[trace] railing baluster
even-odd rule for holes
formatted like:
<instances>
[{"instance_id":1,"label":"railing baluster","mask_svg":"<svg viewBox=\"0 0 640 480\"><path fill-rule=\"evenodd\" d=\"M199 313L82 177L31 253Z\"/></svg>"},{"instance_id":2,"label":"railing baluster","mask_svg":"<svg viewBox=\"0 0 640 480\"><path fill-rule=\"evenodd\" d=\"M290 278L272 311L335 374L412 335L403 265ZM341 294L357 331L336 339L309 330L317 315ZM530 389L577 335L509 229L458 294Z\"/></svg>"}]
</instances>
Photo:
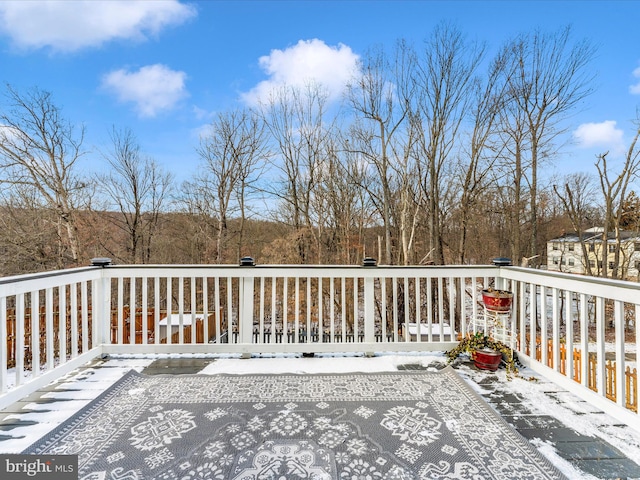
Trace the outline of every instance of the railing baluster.
<instances>
[{"instance_id":1,"label":"railing baluster","mask_svg":"<svg viewBox=\"0 0 640 480\"><path fill-rule=\"evenodd\" d=\"M552 341L552 368L559 372L561 370L560 363L560 318L559 297L557 288L552 288Z\"/></svg>"},{"instance_id":2,"label":"railing baluster","mask_svg":"<svg viewBox=\"0 0 640 480\"><path fill-rule=\"evenodd\" d=\"M196 293L196 279L193 275L190 282L191 298L190 304L191 316L191 343L194 344L197 342L196 334L198 329L197 319L196 314L197 314ZM204 323L206 323L206 318L203 318L203 329L204 327Z\"/></svg>"},{"instance_id":3,"label":"railing baluster","mask_svg":"<svg viewBox=\"0 0 640 480\"><path fill-rule=\"evenodd\" d=\"M282 323L283 339L283 343L291 343L289 332L288 317L288 289L289 277L283 277L283 282L282 305Z\"/></svg>"},{"instance_id":4,"label":"railing baluster","mask_svg":"<svg viewBox=\"0 0 640 480\"><path fill-rule=\"evenodd\" d=\"M54 331L53 304L54 306L53 297L53 288L50 287L45 290L45 315L46 347L46 369L50 370L54 368Z\"/></svg>"},{"instance_id":5,"label":"railing baluster","mask_svg":"<svg viewBox=\"0 0 640 480\"><path fill-rule=\"evenodd\" d=\"M626 401L625 363L625 357L624 353L625 347L624 309L624 303L617 300L614 303L614 318L616 363L614 373L617 380L615 393L616 395L616 401L621 407L625 407Z\"/></svg>"},{"instance_id":6,"label":"railing baluster","mask_svg":"<svg viewBox=\"0 0 640 480\"><path fill-rule=\"evenodd\" d=\"M167 321L166 323L165 338L167 344L172 344L173 331L172 314L173 310L172 287L173 277L166 277L166 317Z\"/></svg>"},{"instance_id":7,"label":"railing baluster","mask_svg":"<svg viewBox=\"0 0 640 480\"><path fill-rule=\"evenodd\" d=\"M548 335L547 330L548 326L547 321L547 306L546 289L544 285L541 285L539 299L540 297L540 338L541 360L540 360L543 365L549 366L548 357Z\"/></svg>"},{"instance_id":8,"label":"railing baluster","mask_svg":"<svg viewBox=\"0 0 640 480\"><path fill-rule=\"evenodd\" d=\"M149 332L148 331L148 277L143 275L141 282L141 317L142 339L142 344L145 345L148 343Z\"/></svg>"},{"instance_id":9,"label":"railing baluster","mask_svg":"<svg viewBox=\"0 0 640 480\"><path fill-rule=\"evenodd\" d=\"M404 341L409 343L410 339L409 325L410 321L410 314L409 291L409 277L404 277Z\"/></svg>"},{"instance_id":10,"label":"railing baluster","mask_svg":"<svg viewBox=\"0 0 640 480\"><path fill-rule=\"evenodd\" d=\"M203 333L203 343L208 344L211 337L211 334L209 330L209 314L208 291L208 281L206 275L201 278L202 297L203 313Z\"/></svg>"},{"instance_id":11,"label":"railing baluster","mask_svg":"<svg viewBox=\"0 0 640 480\"><path fill-rule=\"evenodd\" d=\"M0 393L4 393L7 391L8 377L7 366L9 354L8 353L9 347L7 325L7 302L5 296L0 296L0 342L2 342L3 348L0 348Z\"/></svg>"},{"instance_id":12,"label":"railing baluster","mask_svg":"<svg viewBox=\"0 0 640 480\"><path fill-rule=\"evenodd\" d=\"M537 289L536 285L532 283L528 283L529 291L529 324L530 346L530 354L533 359L536 359L537 343Z\"/></svg>"},{"instance_id":13,"label":"railing baluster","mask_svg":"<svg viewBox=\"0 0 640 480\"><path fill-rule=\"evenodd\" d=\"M297 344L300 340L300 297L299 299L300 293L300 279L297 275L295 278L295 301L294 299L295 309L294 315L295 321L295 341Z\"/></svg>"},{"instance_id":14,"label":"railing baluster","mask_svg":"<svg viewBox=\"0 0 640 480\"><path fill-rule=\"evenodd\" d=\"M566 336L565 334L566 342L566 377L572 380L575 378L574 365L574 330L572 310L572 293L568 290L564 290L563 293L565 301L565 326Z\"/></svg>"},{"instance_id":15,"label":"railing baluster","mask_svg":"<svg viewBox=\"0 0 640 480\"><path fill-rule=\"evenodd\" d=\"M383 277L379 279L380 284L381 308L381 342L389 342L388 333L388 319L387 292L387 279Z\"/></svg>"},{"instance_id":16,"label":"railing baluster","mask_svg":"<svg viewBox=\"0 0 640 480\"><path fill-rule=\"evenodd\" d=\"M32 377L37 378L40 374L40 314L39 299L40 291L32 291L30 296L31 300L30 309L30 331L31 365Z\"/></svg>"},{"instance_id":17,"label":"railing baluster","mask_svg":"<svg viewBox=\"0 0 640 480\"><path fill-rule=\"evenodd\" d=\"M235 328L239 329L240 318L239 317L239 311L237 310L234 311L233 294L233 282L231 277L227 277L227 282L226 288L227 298L226 302L227 312L228 335L235 336L236 333L240 333L235 331ZM239 340L236 336L236 339L229 338L229 343L238 343ZM241 278L239 278L238 281L240 287ZM234 316L236 317L234 323ZM240 307L238 304L238 310Z\"/></svg>"},{"instance_id":18,"label":"railing baluster","mask_svg":"<svg viewBox=\"0 0 640 480\"><path fill-rule=\"evenodd\" d=\"M453 332L455 328L455 323L456 303L458 298L457 291L455 287L456 283L453 277L449 277L449 322L450 330L449 341L454 341ZM443 324L440 332L439 341L442 342L446 341L444 328ZM460 285L463 285L463 279L460 280Z\"/></svg>"},{"instance_id":19,"label":"railing baluster","mask_svg":"<svg viewBox=\"0 0 640 480\"><path fill-rule=\"evenodd\" d=\"M581 371L581 379L582 385L586 388L588 388L589 382L589 360L588 339L589 341L588 332L589 327L588 306L587 294L580 294L579 314L581 334L581 340L580 345L582 358Z\"/></svg>"},{"instance_id":20,"label":"railing baluster","mask_svg":"<svg viewBox=\"0 0 640 480\"><path fill-rule=\"evenodd\" d=\"M276 343L276 335L277 331L276 318L277 313L276 308L277 301L276 300L276 294L277 280L275 277L271 277L271 322L269 338L269 343Z\"/></svg>"},{"instance_id":21,"label":"railing baluster","mask_svg":"<svg viewBox=\"0 0 640 480\"><path fill-rule=\"evenodd\" d=\"M258 302L259 300L258 335L258 343L266 343L265 330L265 288L266 278L261 276L259 283L260 284L259 291Z\"/></svg>"},{"instance_id":22,"label":"railing baluster","mask_svg":"<svg viewBox=\"0 0 640 480\"><path fill-rule=\"evenodd\" d=\"M129 343L133 346L136 342L136 281L135 276L131 276L129 284Z\"/></svg>"},{"instance_id":23,"label":"railing baluster","mask_svg":"<svg viewBox=\"0 0 640 480\"><path fill-rule=\"evenodd\" d=\"M347 277L343 276L340 278L341 282L341 292L340 296L341 300L341 342L344 343L346 342L347 328L347 287Z\"/></svg>"},{"instance_id":24,"label":"railing baluster","mask_svg":"<svg viewBox=\"0 0 640 480\"><path fill-rule=\"evenodd\" d=\"M322 277L318 276L317 279L317 300L318 304L317 309L318 313L317 317L318 329L318 343L324 343L324 326L323 303L323 296L322 287L323 281Z\"/></svg>"},{"instance_id":25,"label":"railing baluster","mask_svg":"<svg viewBox=\"0 0 640 480\"><path fill-rule=\"evenodd\" d=\"M160 344L160 323L161 305L160 296L161 298L160 285L160 277L156 276L154 279L154 344Z\"/></svg>"},{"instance_id":26,"label":"railing baluster","mask_svg":"<svg viewBox=\"0 0 640 480\"><path fill-rule=\"evenodd\" d=\"M329 306L330 306L329 316L330 320L330 334L329 332L330 337L329 342L331 343L335 342L335 306L334 302L335 298L334 294L335 284L335 279L332 275L330 278Z\"/></svg>"},{"instance_id":27,"label":"railing baluster","mask_svg":"<svg viewBox=\"0 0 640 480\"><path fill-rule=\"evenodd\" d=\"M117 344L124 344L124 322L123 318L124 314L124 293L123 278L118 278L117 289Z\"/></svg>"},{"instance_id":28,"label":"railing baluster","mask_svg":"<svg viewBox=\"0 0 640 480\"><path fill-rule=\"evenodd\" d=\"M353 339L354 343L359 343L359 304L358 277L354 275L353 280L353 305L354 309L353 313L354 317L353 322Z\"/></svg>"},{"instance_id":29,"label":"railing baluster","mask_svg":"<svg viewBox=\"0 0 640 480\"><path fill-rule=\"evenodd\" d=\"M220 280L217 276L213 278L214 292L214 302L216 333L216 343L219 344L221 343L222 327L224 323L222 319L221 308L220 283ZM231 326L231 322L227 320L227 343L231 343L230 333Z\"/></svg>"},{"instance_id":30,"label":"railing baluster","mask_svg":"<svg viewBox=\"0 0 640 480\"><path fill-rule=\"evenodd\" d=\"M58 339L60 364L66 363L67 359L67 343L66 339L67 333L67 317L66 298L67 292L66 285L61 285L58 289L59 300L58 307L59 314L58 315L58 324L59 330Z\"/></svg>"},{"instance_id":31,"label":"railing baluster","mask_svg":"<svg viewBox=\"0 0 640 480\"><path fill-rule=\"evenodd\" d=\"M306 300L306 342L309 343L313 341L312 323L311 312L311 278L306 276L306 284L305 288Z\"/></svg>"},{"instance_id":32,"label":"railing baluster","mask_svg":"<svg viewBox=\"0 0 640 480\"><path fill-rule=\"evenodd\" d=\"M392 279L393 311L393 327L394 331L393 334L394 342L399 342L399 330L398 307L399 307L398 302L398 280L395 276Z\"/></svg>"},{"instance_id":33,"label":"railing baluster","mask_svg":"<svg viewBox=\"0 0 640 480\"><path fill-rule=\"evenodd\" d=\"M25 298L23 293L16 295L16 373L16 385L23 385L25 365L24 361L25 353L25 307L24 302Z\"/></svg>"},{"instance_id":34,"label":"railing baluster","mask_svg":"<svg viewBox=\"0 0 640 480\"><path fill-rule=\"evenodd\" d=\"M423 341L421 300L421 280L417 277L413 277L414 293L415 314L416 334L416 341L419 345ZM431 287L431 280L427 278L428 285L427 288L427 321L428 323L427 328L430 330L431 314L432 310ZM427 336L431 332L427 331Z\"/></svg>"},{"instance_id":35,"label":"railing baluster","mask_svg":"<svg viewBox=\"0 0 640 480\"><path fill-rule=\"evenodd\" d=\"M70 297L71 309L70 315L71 319L71 358L74 359L77 357L78 353L78 298L77 283L71 283ZM111 319L109 318L109 324Z\"/></svg>"},{"instance_id":36,"label":"railing baluster","mask_svg":"<svg viewBox=\"0 0 640 480\"><path fill-rule=\"evenodd\" d=\"M184 312L185 314L184 305L184 277L180 276L178 279L178 340L178 344L182 346L185 342L184 335Z\"/></svg>"},{"instance_id":37,"label":"railing baluster","mask_svg":"<svg viewBox=\"0 0 640 480\"><path fill-rule=\"evenodd\" d=\"M604 395L605 389L605 374L606 370L605 359L605 308L604 299L598 296L596 299L596 362L596 385L597 391Z\"/></svg>"},{"instance_id":38,"label":"railing baluster","mask_svg":"<svg viewBox=\"0 0 640 480\"><path fill-rule=\"evenodd\" d=\"M83 281L81 284L81 303L82 325L82 353L87 352L89 348L89 340L88 317L89 313L88 290L87 281Z\"/></svg>"}]
</instances>

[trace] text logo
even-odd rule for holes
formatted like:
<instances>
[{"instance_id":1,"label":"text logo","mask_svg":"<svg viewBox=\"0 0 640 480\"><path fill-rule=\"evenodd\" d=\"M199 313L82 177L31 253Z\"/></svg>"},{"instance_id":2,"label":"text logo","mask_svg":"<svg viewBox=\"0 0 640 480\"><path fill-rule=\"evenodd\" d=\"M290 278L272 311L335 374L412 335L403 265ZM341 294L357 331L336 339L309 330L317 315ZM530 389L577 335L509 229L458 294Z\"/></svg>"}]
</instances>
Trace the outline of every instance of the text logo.
<instances>
[{"instance_id":1,"label":"text logo","mask_svg":"<svg viewBox=\"0 0 640 480\"><path fill-rule=\"evenodd\" d=\"M77 480L78 476L78 455L31 455L9 454L0 454L0 478L4 480L37 480L41 479L58 480Z\"/></svg>"}]
</instances>

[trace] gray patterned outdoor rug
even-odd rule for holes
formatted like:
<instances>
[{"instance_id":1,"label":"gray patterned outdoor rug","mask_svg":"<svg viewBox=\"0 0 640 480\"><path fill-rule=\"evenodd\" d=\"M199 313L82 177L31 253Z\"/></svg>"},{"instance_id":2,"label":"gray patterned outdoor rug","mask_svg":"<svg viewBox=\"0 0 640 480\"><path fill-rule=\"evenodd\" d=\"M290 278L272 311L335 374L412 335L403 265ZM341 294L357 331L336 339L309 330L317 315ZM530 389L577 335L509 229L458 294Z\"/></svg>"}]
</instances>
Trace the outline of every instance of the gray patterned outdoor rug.
<instances>
[{"instance_id":1,"label":"gray patterned outdoor rug","mask_svg":"<svg viewBox=\"0 0 640 480\"><path fill-rule=\"evenodd\" d=\"M145 376L132 371L72 418L27 449L25 453L79 455L80 479L159 479L164 480L189 479L315 479L557 479L566 478L492 410L449 366L440 372L407 372L368 374L298 375L215 375Z\"/></svg>"}]
</instances>

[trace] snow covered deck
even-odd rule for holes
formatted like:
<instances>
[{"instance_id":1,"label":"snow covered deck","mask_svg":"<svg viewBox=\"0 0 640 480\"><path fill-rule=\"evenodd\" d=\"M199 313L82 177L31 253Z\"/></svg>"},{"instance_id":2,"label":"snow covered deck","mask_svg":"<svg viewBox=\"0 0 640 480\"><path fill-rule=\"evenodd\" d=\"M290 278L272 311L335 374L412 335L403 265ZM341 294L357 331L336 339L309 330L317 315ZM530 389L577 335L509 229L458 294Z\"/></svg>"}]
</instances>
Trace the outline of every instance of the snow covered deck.
<instances>
[{"instance_id":1,"label":"snow covered deck","mask_svg":"<svg viewBox=\"0 0 640 480\"><path fill-rule=\"evenodd\" d=\"M0 412L0 453L19 453L84 406L131 369L148 374L166 374L199 373L213 375L227 373L241 374L264 373L319 373L378 372L402 370L438 369L444 366L446 359L442 353L418 354L382 354L374 356L320 354L310 358L297 355L263 355L241 360L237 356L163 355L113 356L109 358L96 360L68 374L59 380ZM570 479L619 478L637 478L640 474L640 432L632 429L529 369L523 369L521 376L508 380L503 369L493 374L477 370L462 358L456 369L478 393L509 423Z\"/></svg>"},{"instance_id":2,"label":"snow covered deck","mask_svg":"<svg viewBox=\"0 0 640 480\"><path fill-rule=\"evenodd\" d=\"M480 292L489 286L514 292L513 307L506 318L509 342L526 368L526 377L542 377L548 390L555 389L576 397L584 408L603 413L624 431L640 431L636 350L640 312L640 284L506 266L439 266L423 267L353 266L220 266L186 265L126 266L101 266L0 279L0 408L10 407L92 362L101 363L100 373L112 371L113 361L126 367L128 360L115 360L116 356L131 357L166 355L217 357L211 368L225 368L227 373L238 373L249 365L268 365L269 357L292 358L296 369L303 355L355 357L372 366L384 358L441 355L456 345L458 333L475 331L486 320ZM520 401L529 411L541 408L527 390ZM528 385L522 378L501 385ZM174 334L162 338L161 329ZM101 358L112 358L103 364Z\"/></svg>"}]
</instances>

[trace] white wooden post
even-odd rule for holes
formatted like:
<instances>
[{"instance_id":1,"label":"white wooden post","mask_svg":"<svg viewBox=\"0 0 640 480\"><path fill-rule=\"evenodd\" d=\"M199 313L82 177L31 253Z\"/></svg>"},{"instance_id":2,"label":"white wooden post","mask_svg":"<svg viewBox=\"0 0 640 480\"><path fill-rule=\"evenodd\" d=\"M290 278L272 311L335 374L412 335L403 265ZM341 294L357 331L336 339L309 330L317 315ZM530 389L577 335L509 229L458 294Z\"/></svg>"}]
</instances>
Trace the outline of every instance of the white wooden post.
<instances>
[{"instance_id":1,"label":"white wooden post","mask_svg":"<svg viewBox=\"0 0 640 480\"><path fill-rule=\"evenodd\" d=\"M375 286L375 278L368 276L364 278L364 342L371 344L375 343L375 294L374 290ZM371 258L365 258L363 261L363 267L368 268L376 266L376 260ZM375 354L371 351L365 353L366 356L371 357Z\"/></svg>"},{"instance_id":2,"label":"white wooden post","mask_svg":"<svg viewBox=\"0 0 640 480\"><path fill-rule=\"evenodd\" d=\"M239 278L239 310L238 314L239 324L239 342L241 345L242 358L250 358L251 354L247 345L252 344L253 328L253 318L254 314L253 310L254 302L254 276L244 276ZM251 257L245 257L241 259L240 267L254 267L255 263Z\"/></svg>"},{"instance_id":3,"label":"white wooden post","mask_svg":"<svg viewBox=\"0 0 640 480\"><path fill-rule=\"evenodd\" d=\"M92 282L92 310L93 346L99 345L110 344L111 340L111 280L109 276L105 275L104 267L110 266L111 262L110 258L101 257L91 259L92 265L102 267L100 278ZM76 310L74 300L76 297L75 290L73 287L71 291L72 305L72 313ZM76 324L74 323L72 314L72 324Z\"/></svg>"}]
</instances>

